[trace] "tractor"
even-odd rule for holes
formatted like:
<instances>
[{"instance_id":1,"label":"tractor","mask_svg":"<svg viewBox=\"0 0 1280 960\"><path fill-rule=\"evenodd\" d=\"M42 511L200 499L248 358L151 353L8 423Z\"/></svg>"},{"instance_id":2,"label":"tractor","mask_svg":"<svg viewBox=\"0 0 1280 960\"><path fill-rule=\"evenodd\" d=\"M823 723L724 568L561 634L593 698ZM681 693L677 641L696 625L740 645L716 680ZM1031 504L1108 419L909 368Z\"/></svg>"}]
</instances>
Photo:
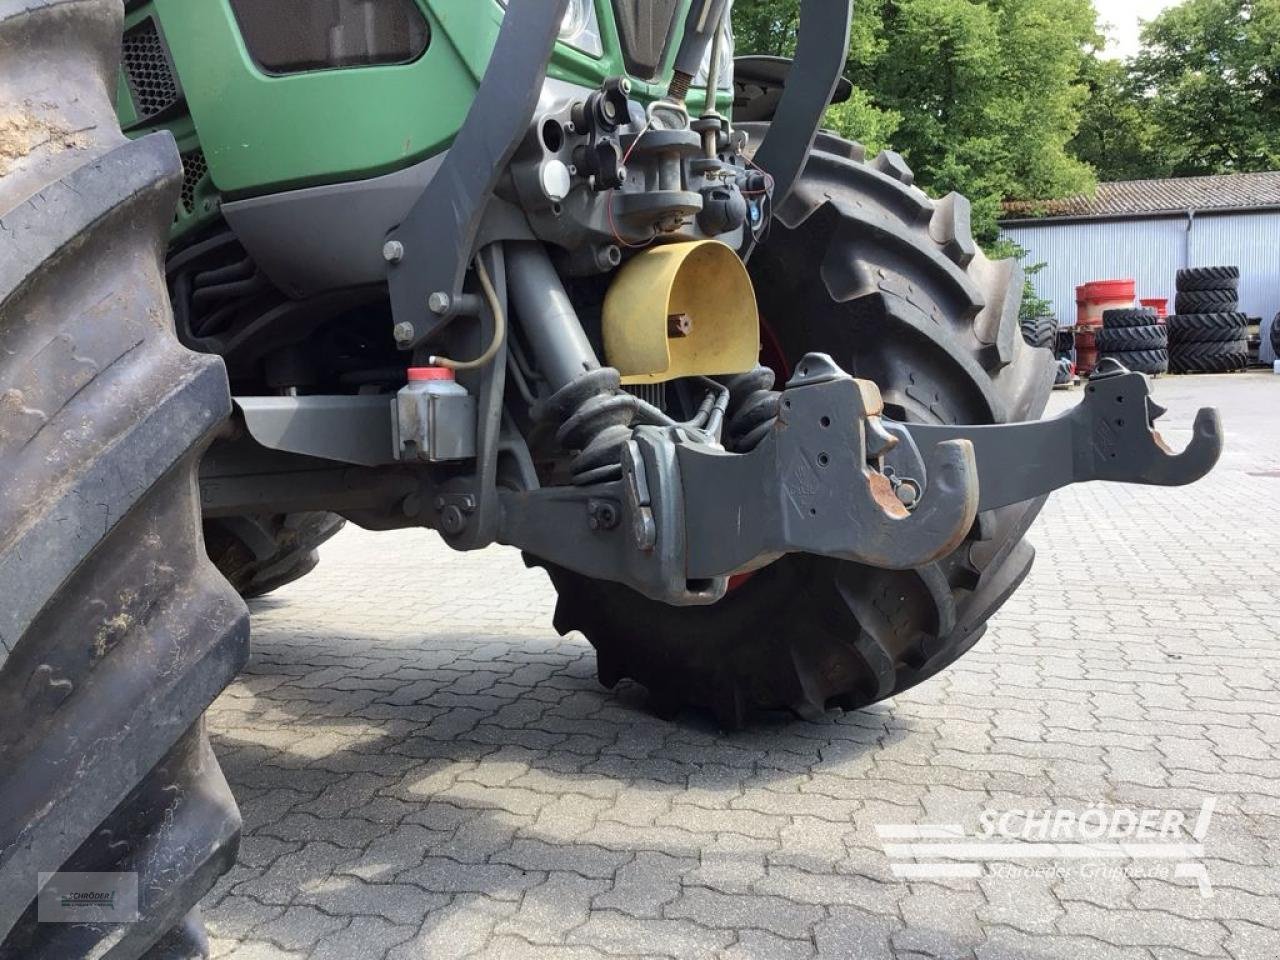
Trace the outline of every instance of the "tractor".
<instances>
[{"instance_id":1,"label":"tractor","mask_svg":"<svg viewBox=\"0 0 1280 960\"><path fill-rule=\"evenodd\" d=\"M795 59L736 58L727 0L117 0L0 0L0 940L0 957L190 958L207 951L197 903L236 857L240 815L210 746L202 714L248 658L250 598L305 575L344 521L374 530L427 526L461 552L508 544L545 571L558 594L555 629L581 632L595 648L601 682L638 681L663 713L693 705L735 730L759 711L784 709L808 719L877 702L926 680L970 649L1033 563L1025 535L1052 490L1089 479L1174 486L1205 475L1222 450L1217 414L1200 411L1189 447L1176 455L1158 438L1148 380L1111 363L1095 373L1071 412L1041 421L1055 375L1052 332L1019 323L1024 274L1014 261L991 261L973 240L967 200L926 196L900 154L876 153L821 129L825 109L841 95L851 16L846 0L802 0ZM137 914L40 923L61 876L134 876Z\"/></svg>"}]
</instances>

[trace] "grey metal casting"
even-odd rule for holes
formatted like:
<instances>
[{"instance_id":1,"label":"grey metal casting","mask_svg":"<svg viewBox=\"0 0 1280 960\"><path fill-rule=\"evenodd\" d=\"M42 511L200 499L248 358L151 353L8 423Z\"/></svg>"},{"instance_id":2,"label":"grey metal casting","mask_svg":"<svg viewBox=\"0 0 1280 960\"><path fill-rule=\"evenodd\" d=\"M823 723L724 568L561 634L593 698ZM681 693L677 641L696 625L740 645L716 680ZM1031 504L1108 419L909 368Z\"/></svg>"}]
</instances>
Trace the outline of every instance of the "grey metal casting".
<instances>
[{"instance_id":1,"label":"grey metal casting","mask_svg":"<svg viewBox=\"0 0 1280 960\"><path fill-rule=\"evenodd\" d=\"M1181 454L1172 453L1153 425L1165 411L1151 399L1149 379L1110 360L1086 385L1083 402L1055 419L1002 425L944 426L909 424L895 428L907 430L927 459L929 450L937 445L963 439L973 445L979 472L979 510L986 510L1034 499L1071 484L1099 480L1145 485L1176 486L1191 483L1207 474L1216 464L1222 452L1222 427L1217 411L1202 408L1195 417L1192 442Z\"/></svg>"},{"instance_id":2,"label":"grey metal casting","mask_svg":"<svg viewBox=\"0 0 1280 960\"><path fill-rule=\"evenodd\" d=\"M275 396L235 397L234 401L252 438L265 448L341 462L369 466L393 464L397 459L393 430L396 398L392 395L324 395L320 396ZM474 433L474 417L470 424L456 424Z\"/></svg>"}]
</instances>

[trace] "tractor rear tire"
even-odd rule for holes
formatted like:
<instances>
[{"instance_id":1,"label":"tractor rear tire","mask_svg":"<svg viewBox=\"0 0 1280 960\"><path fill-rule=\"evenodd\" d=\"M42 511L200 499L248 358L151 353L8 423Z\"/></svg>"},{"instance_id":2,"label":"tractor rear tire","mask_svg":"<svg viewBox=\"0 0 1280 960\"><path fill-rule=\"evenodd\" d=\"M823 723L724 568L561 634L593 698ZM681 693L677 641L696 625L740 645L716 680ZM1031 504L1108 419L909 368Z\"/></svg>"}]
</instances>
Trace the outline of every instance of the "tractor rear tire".
<instances>
[{"instance_id":1,"label":"tractor rear tire","mask_svg":"<svg viewBox=\"0 0 1280 960\"><path fill-rule=\"evenodd\" d=\"M204 555L196 474L200 455L232 410L223 363L181 347L174 334L161 263L183 176L176 146L167 132L131 142L120 133L113 108L122 33L122 5L116 0L22 0L0 4L0 458L0 857L0 958L197 956L204 947L197 903L236 857L241 819L203 727L204 710L246 662L249 620L244 604ZM40 872L134 873L141 915L94 923L39 923Z\"/></svg>"},{"instance_id":2,"label":"tractor rear tire","mask_svg":"<svg viewBox=\"0 0 1280 960\"><path fill-rule=\"evenodd\" d=\"M1214 266L1207 267L1180 269L1176 275L1176 290L1180 293L1211 290L1234 291L1238 290L1241 273L1237 266Z\"/></svg>"},{"instance_id":3,"label":"tractor rear tire","mask_svg":"<svg viewBox=\"0 0 1280 960\"><path fill-rule=\"evenodd\" d=\"M346 522L336 514L321 512L306 512L297 514L259 515L213 519L204 521L204 538L209 555L219 570L245 599L261 597L304 576L313 570L319 562L318 548L341 530Z\"/></svg>"},{"instance_id":4,"label":"tractor rear tire","mask_svg":"<svg viewBox=\"0 0 1280 960\"><path fill-rule=\"evenodd\" d=\"M1180 315L1197 314L1212 314L1233 313L1238 310L1238 290L1197 290L1177 293L1175 300L1175 312Z\"/></svg>"},{"instance_id":5,"label":"tractor rear tire","mask_svg":"<svg viewBox=\"0 0 1280 960\"><path fill-rule=\"evenodd\" d=\"M1125 351L1136 351L1163 350L1167 348L1169 340L1167 327L1161 324L1115 328L1103 328L1096 333L1095 342L1100 353L1109 354Z\"/></svg>"},{"instance_id":6,"label":"tractor rear tire","mask_svg":"<svg viewBox=\"0 0 1280 960\"><path fill-rule=\"evenodd\" d=\"M1175 373L1191 374L1198 373L1224 373L1242 371L1249 365L1249 347L1247 338L1233 341L1186 343L1173 347L1170 352L1170 370Z\"/></svg>"},{"instance_id":7,"label":"tractor rear tire","mask_svg":"<svg viewBox=\"0 0 1280 960\"><path fill-rule=\"evenodd\" d=\"M1024 273L1014 261L990 262L971 237L969 203L955 193L936 202L914 187L911 173L894 153L866 160L859 145L822 136L792 194L782 205L749 264L764 315L789 364L811 351L829 352L847 371L878 383L890 418L925 423L999 423L1039 418L1056 376L1053 352L1025 344L1018 324ZM1035 553L1023 536L1043 504L1038 500L982 514L962 547L943 559L914 571L893 571L806 555L788 555L737 584L721 602L708 607L672 607L648 599L626 587L549 567L559 598L554 624L561 633L579 629L597 650L599 679L608 687L628 676L647 687L659 711L671 713L685 703L709 707L725 729L740 728L754 710L782 708L810 718L833 707L854 709L900 693L951 664L981 638L987 621L1026 576Z\"/></svg>"},{"instance_id":8,"label":"tractor rear tire","mask_svg":"<svg viewBox=\"0 0 1280 960\"><path fill-rule=\"evenodd\" d=\"M1103 311L1103 329L1113 330L1154 325L1159 324L1159 317L1157 311L1151 308L1124 308L1107 310Z\"/></svg>"},{"instance_id":9,"label":"tractor rear tire","mask_svg":"<svg viewBox=\"0 0 1280 960\"><path fill-rule=\"evenodd\" d=\"M1168 373L1169 365L1169 354L1167 350L1162 348L1122 351L1103 351L1102 356L1113 359L1122 364L1130 371L1153 375Z\"/></svg>"},{"instance_id":10,"label":"tractor rear tire","mask_svg":"<svg viewBox=\"0 0 1280 960\"><path fill-rule=\"evenodd\" d=\"M1248 324L1248 316L1242 313L1207 313L1205 314L1179 314L1168 317L1169 342L1176 347L1181 344L1230 342L1247 338Z\"/></svg>"},{"instance_id":11,"label":"tractor rear tire","mask_svg":"<svg viewBox=\"0 0 1280 960\"><path fill-rule=\"evenodd\" d=\"M1037 348L1054 349L1059 329L1058 320L1052 316L1025 317L1020 323L1023 339L1031 347Z\"/></svg>"}]
</instances>

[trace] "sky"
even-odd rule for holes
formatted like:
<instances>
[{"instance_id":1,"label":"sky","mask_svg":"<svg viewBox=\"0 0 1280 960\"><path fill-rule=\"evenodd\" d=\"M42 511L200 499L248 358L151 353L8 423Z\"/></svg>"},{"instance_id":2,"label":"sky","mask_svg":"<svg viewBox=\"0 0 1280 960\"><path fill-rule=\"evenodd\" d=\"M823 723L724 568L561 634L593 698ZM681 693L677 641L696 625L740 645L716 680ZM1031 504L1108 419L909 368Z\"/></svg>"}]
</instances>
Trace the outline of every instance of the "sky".
<instances>
[{"instance_id":1,"label":"sky","mask_svg":"<svg viewBox=\"0 0 1280 960\"><path fill-rule=\"evenodd\" d=\"M1140 20L1150 20L1162 10L1176 4L1178 0L1095 0L1100 22L1104 25L1109 41L1105 55L1109 57L1119 57L1130 56L1138 51L1140 44L1139 38Z\"/></svg>"}]
</instances>

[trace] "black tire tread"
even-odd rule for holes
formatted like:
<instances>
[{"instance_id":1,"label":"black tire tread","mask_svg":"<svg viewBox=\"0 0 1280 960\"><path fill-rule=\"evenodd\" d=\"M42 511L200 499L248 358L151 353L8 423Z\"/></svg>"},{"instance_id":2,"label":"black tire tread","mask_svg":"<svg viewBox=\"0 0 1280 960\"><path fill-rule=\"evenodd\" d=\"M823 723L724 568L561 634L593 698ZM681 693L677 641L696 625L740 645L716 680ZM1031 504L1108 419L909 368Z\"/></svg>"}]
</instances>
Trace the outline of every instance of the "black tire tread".
<instances>
[{"instance_id":1,"label":"black tire tread","mask_svg":"<svg viewBox=\"0 0 1280 960\"><path fill-rule=\"evenodd\" d=\"M1154 375L1168 373L1169 365L1169 352L1164 349L1148 349L1144 350L1120 351L1103 351L1102 356L1111 358L1121 363L1131 371Z\"/></svg>"},{"instance_id":2,"label":"black tire tread","mask_svg":"<svg viewBox=\"0 0 1280 960\"><path fill-rule=\"evenodd\" d=\"M1103 329L1119 329L1142 326L1158 325L1159 319L1157 311L1151 308L1125 308L1107 310L1103 312Z\"/></svg>"},{"instance_id":3,"label":"black tire tread","mask_svg":"<svg viewBox=\"0 0 1280 960\"><path fill-rule=\"evenodd\" d=\"M1162 350L1168 346L1168 331L1165 325L1159 324L1116 328L1104 328L1097 332L1095 340L1097 348L1101 353L1113 353L1125 351Z\"/></svg>"},{"instance_id":4,"label":"black tire tread","mask_svg":"<svg viewBox=\"0 0 1280 960\"><path fill-rule=\"evenodd\" d=\"M1041 349L1052 349L1055 345L1059 328L1059 324L1055 317L1049 316L1023 318L1020 322L1021 330L1024 341L1031 347Z\"/></svg>"},{"instance_id":5,"label":"black tire tread","mask_svg":"<svg viewBox=\"0 0 1280 960\"><path fill-rule=\"evenodd\" d=\"M1238 292L1234 290L1196 290L1177 293L1175 300L1175 309L1177 314L1185 315L1192 314L1206 314L1235 313L1238 308Z\"/></svg>"},{"instance_id":6,"label":"black tire tread","mask_svg":"<svg viewBox=\"0 0 1280 960\"><path fill-rule=\"evenodd\" d=\"M122 960L140 957L187 922L197 901L235 857L240 820L201 725L202 714L247 658L248 626L245 605L206 559L201 539L196 475L200 455L231 407L222 361L185 350L175 338L160 265L181 182L181 163L168 133L129 142L119 131L113 106L121 32L122 5L112 0L23 0L0 6L0 74L6 106L38 135L6 143L0 183L0 454L6 473L0 488L0 837L0 958L105 955ZM59 865L68 870L138 872L147 913L136 925L36 923L37 873Z\"/></svg>"},{"instance_id":7,"label":"black tire tread","mask_svg":"<svg viewBox=\"0 0 1280 960\"><path fill-rule=\"evenodd\" d=\"M1247 337L1231 341L1186 343L1174 346L1170 352L1170 368L1173 373L1212 373L1233 372L1245 369L1249 363L1250 355Z\"/></svg>"},{"instance_id":8,"label":"black tire tread","mask_svg":"<svg viewBox=\"0 0 1280 960\"><path fill-rule=\"evenodd\" d=\"M1240 268L1235 266L1211 266L1180 269L1176 275L1176 288L1179 293L1210 290L1233 291L1238 290L1240 278Z\"/></svg>"},{"instance_id":9,"label":"black tire tread","mask_svg":"<svg viewBox=\"0 0 1280 960\"><path fill-rule=\"evenodd\" d=\"M1242 313L1217 313L1213 314L1186 314L1174 315L1168 318L1169 338L1171 345L1198 343L1214 343L1240 340L1247 336L1248 316Z\"/></svg>"}]
</instances>

